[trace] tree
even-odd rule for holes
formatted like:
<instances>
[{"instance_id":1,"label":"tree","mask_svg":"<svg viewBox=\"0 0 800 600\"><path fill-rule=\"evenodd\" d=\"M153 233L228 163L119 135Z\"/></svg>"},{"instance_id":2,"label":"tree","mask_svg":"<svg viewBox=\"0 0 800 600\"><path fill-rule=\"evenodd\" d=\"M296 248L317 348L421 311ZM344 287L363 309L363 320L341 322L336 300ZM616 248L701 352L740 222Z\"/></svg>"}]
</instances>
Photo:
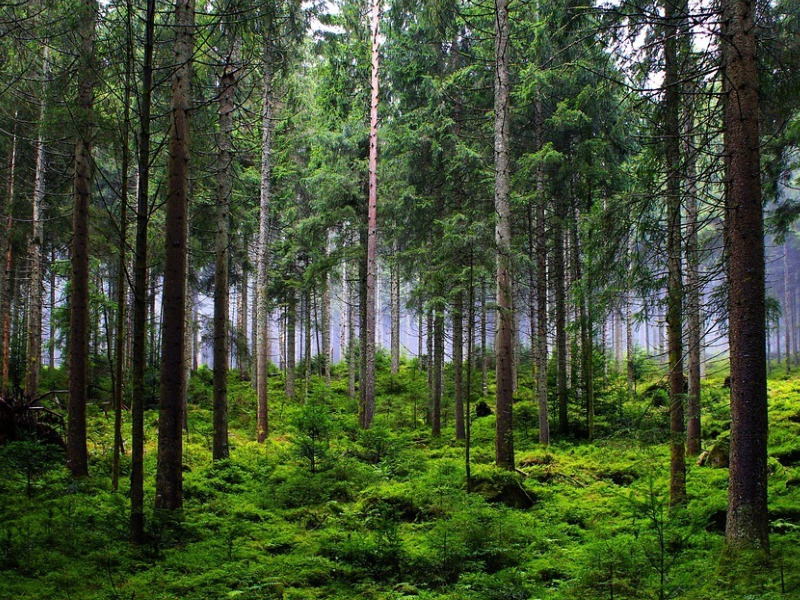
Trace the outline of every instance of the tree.
<instances>
[{"instance_id":1,"label":"tree","mask_svg":"<svg viewBox=\"0 0 800 600\"><path fill-rule=\"evenodd\" d=\"M508 0L495 0L495 67L494 90L494 142L495 188L497 279L497 322L496 345L497 367L495 460L497 465L512 470L515 466L512 421L513 383L512 367L513 355L513 325L512 302L513 292L511 274L511 218L510 195L510 151L509 20Z\"/></svg>"},{"instance_id":2,"label":"tree","mask_svg":"<svg viewBox=\"0 0 800 600\"><path fill-rule=\"evenodd\" d=\"M174 68L171 84L169 154L167 170L167 193L165 233L165 260L159 413L158 458L156 496L156 508L175 510L182 508L182 431L185 389L183 362L185 357L185 335L187 239L187 219L189 176L189 112L191 105L191 81L194 38L194 0L175 0L175 15Z\"/></svg>"},{"instance_id":3,"label":"tree","mask_svg":"<svg viewBox=\"0 0 800 600\"><path fill-rule=\"evenodd\" d=\"M720 36L726 85L724 113L725 131L724 142L726 169L725 194L729 289L729 332L731 387L731 421L730 476L725 544L732 549L754 548L769 551L769 537L767 499L767 438L768 428L766 366L764 233L761 197L759 121L759 86L755 22L756 6L752 0L724 0L721 5L723 28Z\"/></svg>"},{"instance_id":4,"label":"tree","mask_svg":"<svg viewBox=\"0 0 800 600\"><path fill-rule=\"evenodd\" d=\"M78 33L80 43L78 53L80 59L76 118L77 132L74 159L73 196L73 236L71 268L70 321L68 342L70 362L67 449L67 465L74 476L88 476L88 460L86 444L86 403L88 379L89 263L89 212L92 184L92 128L94 85L94 54L95 22L98 8L95 0L83 0L80 5L80 17Z\"/></svg>"}]
</instances>

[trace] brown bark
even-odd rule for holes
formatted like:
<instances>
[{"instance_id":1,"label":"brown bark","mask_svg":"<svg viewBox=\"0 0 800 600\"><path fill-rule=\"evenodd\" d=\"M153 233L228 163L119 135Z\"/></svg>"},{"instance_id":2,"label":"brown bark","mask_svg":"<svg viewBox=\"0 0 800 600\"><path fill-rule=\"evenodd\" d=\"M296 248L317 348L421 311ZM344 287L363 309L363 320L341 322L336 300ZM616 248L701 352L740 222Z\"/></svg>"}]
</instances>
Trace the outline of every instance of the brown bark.
<instances>
[{"instance_id":1,"label":"brown bark","mask_svg":"<svg viewBox=\"0 0 800 600\"><path fill-rule=\"evenodd\" d=\"M229 304L230 300L229 265L229 228L233 149L233 135L238 54L238 40L234 37L224 63L219 85L218 106L219 121L217 179L215 257L214 297L213 388L213 438L212 451L213 461L229 458L228 425L228 387L227 382L229 366Z\"/></svg>"},{"instance_id":2,"label":"brown bark","mask_svg":"<svg viewBox=\"0 0 800 600\"><path fill-rule=\"evenodd\" d=\"M146 366L146 333L148 284L147 261L150 147L150 126L155 9L155 0L148 0L146 5L144 54L143 58L142 87L140 101L140 121L137 204L136 215L136 245L135 249L133 303L132 393L131 476L131 497L130 534L132 543L141 544L144 540L144 498L143 487L145 374Z\"/></svg>"},{"instance_id":3,"label":"brown bark","mask_svg":"<svg viewBox=\"0 0 800 600\"><path fill-rule=\"evenodd\" d=\"M263 82L264 88L261 118L262 122L261 139L262 149L261 164L258 257L258 271L256 288L257 302L257 356L256 373L258 402L257 413L257 441L262 444L268 436L269 426L268 364L269 360L269 313L268 284L270 227L272 126L273 112L272 82L273 74L271 41L267 40L264 51L263 66Z\"/></svg>"},{"instance_id":4,"label":"brown bark","mask_svg":"<svg viewBox=\"0 0 800 600\"><path fill-rule=\"evenodd\" d=\"M194 37L194 0L175 0L175 37L174 46L175 68L172 78L169 151L167 170L167 189L165 235L165 268L162 307L162 330L161 367L156 498L156 508L175 510L182 508L182 460L183 454L182 431L185 384L184 380L186 287L188 193L189 181L189 114L191 103L191 80Z\"/></svg>"},{"instance_id":5,"label":"brown bark","mask_svg":"<svg viewBox=\"0 0 800 600\"><path fill-rule=\"evenodd\" d=\"M768 431L765 341L765 288L764 235L760 179L759 94L754 17L757 8L752 0L723 0L722 7L724 28L721 41L726 81L725 124L726 192L729 293L729 334L731 378L731 421L730 476L726 532L726 544L732 548L756 548L769 551L767 496L767 435Z\"/></svg>"},{"instance_id":6,"label":"brown bark","mask_svg":"<svg viewBox=\"0 0 800 600\"><path fill-rule=\"evenodd\" d=\"M444 318L443 311L439 308L435 308L433 312L433 349L432 372L432 396L431 419L431 430L432 436L438 437L441 433L441 407L443 375L444 335Z\"/></svg>"},{"instance_id":7,"label":"brown bark","mask_svg":"<svg viewBox=\"0 0 800 600\"><path fill-rule=\"evenodd\" d=\"M375 381L376 287L377 265L376 257L377 239L377 168L378 146L378 110L379 90L380 0L370 0L371 70L369 153L369 163L366 266L366 284L365 345L362 349L365 355L365 377L363 383L363 410L360 421L361 428L370 428L373 419L375 407Z\"/></svg>"},{"instance_id":8,"label":"brown bark","mask_svg":"<svg viewBox=\"0 0 800 600\"><path fill-rule=\"evenodd\" d=\"M391 373L396 376L399 372L400 358L400 287L399 266L397 262L398 245L396 240L393 245L393 260L390 266L391 306L391 322L390 335L391 357Z\"/></svg>"},{"instance_id":9,"label":"brown bark","mask_svg":"<svg viewBox=\"0 0 800 600\"><path fill-rule=\"evenodd\" d=\"M678 52L678 45L681 23L685 18L686 6L679 0L664 0L664 56L665 64L663 88L664 92L664 154L666 169L667 239L668 282L666 316L670 406L670 506L684 505L686 501L686 476L685 453L683 348L682 340L683 310L681 205L681 165L680 146L681 139L680 114L680 70Z\"/></svg>"},{"instance_id":10,"label":"brown bark","mask_svg":"<svg viewBox=\"0 0 800 600\"><path fill-rule=\"evenodd\" d=\"M554 242L553 265L555 313L555 331L556 339L557 371L556 375L557 383L557 398L559 414L559 433L565 435L569 433L567 384L567 362L566 299L565 265L564 246L564 217L563 210L559 202L554 224Z\"/></svg>"},{"instance_id":11,"label":"brown bark","mask_svg":"<svg viewBox=\"0 0 800 600\"><path fill-rule=\"evenodd\" d=\"M92 162L91 155L94 79L93 56L94 52L95 22L98 8L95 0L83 0L80 9L79 33L80 41L79 56L80 63L76 114L78 126L78 135L75 146L73 188L73 234L71 266L70 318L68 342L69 364L69 397L67 435L67 465L74 476L88 476L88 460L86 442L86 410L88 375L89 261L89 212L92 182Z\"/></svg>"},{"instance_id":12,"label":"brown bark","mask_svg":"<svg viewBox=\"0 0 800 600\"><path fill-rule=\"evenodd\" d=\"M0 324L2 328L1 340L2 346L2 364L0 378L0 391L4 396L8 394L11 331L11 316L13 280L13 241L12 236L14 222L13 207L17 161L16 157L17 145L17 113L15 113L14 126L8 163L8 180L5 213L5 223L3 239L3 257L4 263L2 283L2 300L0 304Z\"/></svg>"},{"instance_id":13,"label":"brown bark","mask_svg":"<svg viewBox=\"0 0 800 600\"><path fill-rule=\"evenodd\" d=\"M463 292L459 291L456 295L452 317L453 341L453 360L454 382L455 404L455 435L456 439L465 439L464 416L463 378Z\"/></svg>"},{"instance_id":14,"label":"brown bark","mask_svg":"<svg viewBox=\"0 0 800 600\"><path fill-rule=\"evenodd\" d=\"M511 218L510 195L510 98L509 67L510 57L508 0L495 0L495 57L494 102L495 211L497 215L495 233L497 272L497 321L496 348L497 367L496 378L496 418L495 461L497 465L506 469L514 469L514 453L512 411L513 393L513 320L512 305L513 291L511 275Z\"/></svg>"}]
</instances>

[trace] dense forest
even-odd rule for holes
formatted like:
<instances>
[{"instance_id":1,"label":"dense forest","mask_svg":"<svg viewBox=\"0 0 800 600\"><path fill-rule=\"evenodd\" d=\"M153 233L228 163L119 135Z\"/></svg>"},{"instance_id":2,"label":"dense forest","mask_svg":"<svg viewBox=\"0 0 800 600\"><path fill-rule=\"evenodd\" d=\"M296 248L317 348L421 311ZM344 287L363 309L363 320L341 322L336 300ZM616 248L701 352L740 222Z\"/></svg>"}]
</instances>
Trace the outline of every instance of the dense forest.
<instances>
[{"instance_id":1,"label":"dense forest","mask_svg":"<svg viewBox=\"0 0 800 600\"><path fill-rule=\"evenodd\" d=\"M0 597L48 599L646 599L771 599L800 597L800 196L800 5L794 0L617 0L607 3L529 0L258 0L25 0L0 4Z\"/></svg>"}]
</instances>

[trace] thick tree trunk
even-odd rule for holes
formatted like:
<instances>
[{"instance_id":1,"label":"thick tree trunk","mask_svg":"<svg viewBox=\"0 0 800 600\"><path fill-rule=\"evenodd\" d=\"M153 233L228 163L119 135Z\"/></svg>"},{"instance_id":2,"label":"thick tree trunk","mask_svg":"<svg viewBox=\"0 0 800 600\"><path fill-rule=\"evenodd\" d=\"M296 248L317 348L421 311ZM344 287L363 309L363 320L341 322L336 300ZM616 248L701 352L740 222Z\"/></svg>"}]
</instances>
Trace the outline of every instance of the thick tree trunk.
<instances>
[{"instance_id":1,"label":"thick tree trunk","mask_svg":"<svg viewBox=\"0 0 800 600\"><path fill-rule=\"evenodd\" d=\"M494 152L495 174L495 211L497 216L495 234L497 270L497 317L496 352L497 363L495 460L497 465L506 469L513 469L515 465L512 416L513 390L513 319L512 306L513 290L511 274L511 218L510 195L510 96L509 73L510 56L508 0L495 0L495 67L494 90Z\"/></svg>"},{"instance_id":2,"label":"thick tree trunk","mask_svg":"<svg viewBox=\"0 0 800 600\"><path fill-rule=\"evenodd\" d=\"M146 354L147 288L147 261L150 143L150 126L152 79L152 68L154 41L155 0L147 0L145 20L145 30L144 55L140 104L140 124L137 203L136 218L136 240L134 270L133 309L132 403L131 468L131 499L130 534L132 543L141 544L144 540L144 515L143 508L144 410Z\"/></svg>"},{"instance_id":3,"label":"thick tree trunk","mask_svg":"<svg viewBox=\"0 0 800 600\"><path fill-rule=\"evenodd\" d=\"M238 53L238 40L234 38L225 62L219 84L218 105L219 123L217 169L215 260L214 293L213 400L213 440L212 451L213 461L229 458L227 399L228 395L229 345L229 298L230 294L229 271L229 229L233 147L233 135Z\"/></svg>"},{"instance_id":4,"label":"thick tree trunk","mask_svg":"<svg viewBox=\"0 0 800 600\"><path fill-rule=\"evenodd\" d=\"M665 63L663 87L664 93L664 154L666 171L667 237L667 257L668 283L666 316L668 355L670 410L670 506L684 505L686 501L686 476L685 453L683 347L682 341L683 321L682 244L681 181L682 176L680 146L682 135L680 124L680 69L678 53L678 41L687 8L681 0L664 0L664 59Z\"/></svg>"},{"instance_id":5,"label":"thick tree trunk","mask_svg":"<svg viewBox=\"0 0 800 600\"><path fill-rule=\"evenodd\" d=\"M456 295L452 317L453 343L453 360L454 382L455 404L455 435L456 439L465 439L464 419L463 376L463 292L459 291Z\"/></svg>"},{"instance_id":6,"label":"thick tree trunk","mask_svg":"<svg viewBox=\"0 0 800 600\"><path fill-rule=\"evenodd\" d=\"M80 8L79 35L80 39L79 58L79 73L77 110L78 136L75 144L73 190L73 236L71 266L70 322L68 340L70 361L68 421L67 428L67 465L74 476L88 476L88 460L86 442L86 408L88 379L89 285L89 212L92 182L92 162L91 153L94 85L94 54L95 22L98 8L95 0L83 0Z\"/></svg>"},{"instance_id":7,"label":"thick tree trunk","mask_svg":"<svg viewBox=\"0 0 800 600\"><path fill-rule=\"evenodd\" d=\"M380 0L370 0L371 68L371 89L369 147L369 177L368 186L369 190L367 220L366 277L366 290L365 347L361 348L365 355L365 378L362 383L364 400L360 423L362 428L369 428L373 421L375 406L375 380L376 286L377 264L376 259L377 237L377 168L378 146L378 102L379 94Z\"/></svg>"},{"instance_id":8,"label":"thick tree trunk","mask_svg":"<svg viewBox=\"0 0 800 600\"><path fill-rule=\"evenodd\" d=\"M270 227L272 125L273 113L272 82L273 77L272 60L273 53L271 43L268 39L265 45L263 64L263 82L264 88L261 119L262 123L261 139L262 143L260 193L258 253L258 271L256 287L257 305L257 358L256 371L258 403L257 408L257 441L262 444L268 436L269 411L268 392L269 330L269 310L268 287ZM287 374L287 398L288 394L288 372Z\"/></svg>"},{"instance_id":9,"label":"thick tree trunk","mask_svg":"<svg viewBox=\"0 0 800 600\"><path fill-rule=\"evenodd\" d=\"M769 535L767 501L767 435L768 431L765 344L765 283L764 236L760 178L759 92L756 50L755 4L750 0L723 0L722 7L724 27L720 42L723 50L727 97L725 104L725 128L727 235L729 255L729 331L731 386L731 421L730 476L726 533L728 547L739 548L750 547L768 551Z\"/></svg>"},{"instance_id":10,"label":"thick tree trunk","mask_svg":"<svg viewBox=\"0 0 800 600\"><path fill-rule=\"evenodd\" d=\"M189 172L189 112L191 104L191 80L194 34L194 0L175 0L175 23L176 29L174 45L175 69L172 78L169 153L167 169L166 219L165 228L165 268L162 307L162 332L158 448L156 494L156 508L174 510L182 508L182 459L183 455L182 432L185 387L183 363L185 356L185 332L187 245L187 231Z\"/></svg>"}]
</instances>

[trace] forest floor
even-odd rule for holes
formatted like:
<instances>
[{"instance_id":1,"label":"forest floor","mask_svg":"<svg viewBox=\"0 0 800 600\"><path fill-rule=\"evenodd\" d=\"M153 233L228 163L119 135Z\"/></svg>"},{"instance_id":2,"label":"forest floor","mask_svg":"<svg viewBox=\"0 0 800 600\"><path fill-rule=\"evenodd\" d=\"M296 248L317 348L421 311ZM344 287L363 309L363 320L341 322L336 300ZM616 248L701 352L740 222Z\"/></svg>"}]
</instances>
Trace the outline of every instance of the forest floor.
<instances>
[{"instance_id":1,"label":"forest floor","mask_svg":"<svg viewBox=\"0 0 800 600\"><path fill-rule=\"evenodd\" d=\"M255 399L249 384L230 376L231 459L214 464L211 460L211 389L208 369L193 374L189 389L189 429L185 439L184 508L180 516L153 513L157 410L146 411L146 468L147 544L133 548L128 541L128 456L124 456L120 491L111 491L112 421L95 403L90 410L90 478L74 481L62 466L63 455L31 441L0 447L0 599L118 600L205 599L521 599L800 599L800 375L774 370L770 382L770 489L771 555L722 560L728 470L689 462L687 476L688 508L668 511L668 421L664 391L654 388L631 397L623 380L610 373L597 399L597 439L592 443L575 438L558 439L547 450L537 445L538 414L525 376L521 376L515 415L518 474L497 470L493 465L494 416L472 419L471 492L466 488L464 441L455 441L451 414L441 437L432 439L423 423L426 379L411 362L395 377L379 372L376 426L365 432L357 427L357 403L346 396L346 378L336 378L329 390L315 376L304 404L284 399L279 375L271 379L270 439L263 446L255 443ZM729 425L728 394L721 375L707 378L702 391L704 446L725 445ZM570 415L579 423L579 407Z\"/></svg>"}]
</instances>

